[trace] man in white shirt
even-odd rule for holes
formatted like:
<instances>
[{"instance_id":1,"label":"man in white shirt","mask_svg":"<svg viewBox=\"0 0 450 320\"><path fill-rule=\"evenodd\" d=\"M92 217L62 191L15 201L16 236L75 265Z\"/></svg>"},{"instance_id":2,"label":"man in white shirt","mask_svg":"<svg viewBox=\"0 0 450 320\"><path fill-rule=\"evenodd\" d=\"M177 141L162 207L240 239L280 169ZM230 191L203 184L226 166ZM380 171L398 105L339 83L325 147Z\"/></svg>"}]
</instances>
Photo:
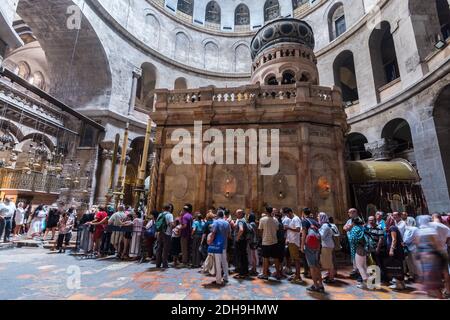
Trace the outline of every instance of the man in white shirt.
<instances>
[{"instance_id":1,"label":"man in white shirt","mask_svg":"<svg viewBox=\"0 0 450 320\"><path fill-rule=\"evenodd\" d=\"M286 263L284 271L284 273L288 275L292 275L291 267L292 261L290 258L290 253L287 247L287 242L286 244L286 248L287 248L284 253ZM287 227L288 227L291 221L287 213L290 209L288 208L283 208L281 209L282 219L282 224L285 231L287 231ZM285 243L287 236L287 232L285 232Z\"/></svg>"},{"instance_id":2,"label":"man in white shirt","mask_svg":"<svg viewBox=\"0 0 450 320\"><path fill-rule=\"evenodd\" d=\"M285 228L287 235L286 242L288 246L290 258L294 261L295 265L295 275L289 279L293 283L303 283L303 281L300 272L301 272L300 245L300 238L302 226L301 220L298 216L294 214L292 209L288 208L285 209L287 216L289 219L289 224Z\"/></svg>"},{"instance_id":3,"label":"man in white shirt","mask_svg":"<svg viewBox=\"0 0 450 320\"><path fill-rule=\"evenodd\" d=\"M401 234L402 238L403 239L406 229L406 223L403 219L402 221L402 215L398 212L394 212L393 215L392 215L395 221L396 225L399 230L400 234Z\"/></svg>"},{"instance_id":4,"label":"man in white shirt","mask_svg":"<svg viewBox=\"0 0 450 320\"><path fill-rule=\"evenodd\" d=\"M12 219L16 210L16 206L15 205L11 200L10 198L6 197L4 202L0 204L0 242L4 231L4 241L5 243L10 241L10 236L12 228Z\"/></svg>"}]
</instances>

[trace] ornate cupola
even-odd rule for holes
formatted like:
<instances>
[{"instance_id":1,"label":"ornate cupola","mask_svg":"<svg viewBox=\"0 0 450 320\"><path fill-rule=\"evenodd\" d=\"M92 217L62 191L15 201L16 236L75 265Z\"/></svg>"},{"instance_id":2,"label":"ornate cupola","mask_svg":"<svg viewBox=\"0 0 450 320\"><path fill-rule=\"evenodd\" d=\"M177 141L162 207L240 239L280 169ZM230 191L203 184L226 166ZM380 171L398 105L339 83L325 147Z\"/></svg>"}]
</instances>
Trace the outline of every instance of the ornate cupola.
<instances>
[{"instance_id":1,"label":"ornate cupola","mask_svg":"<svg viewBox=\"0 0 450 320\"><path fill-rule=\"evenodd\" d=\"M264 85L279 85L290 84L298 82L309 82L315 85L319 83L317 67L317 61L314 54L315 41L312 28L305 22L298 19L286 18L273 21L259 30L252 40L251 47L253 63L252 68L252 83Z\"/></svg>"}]
</instances>

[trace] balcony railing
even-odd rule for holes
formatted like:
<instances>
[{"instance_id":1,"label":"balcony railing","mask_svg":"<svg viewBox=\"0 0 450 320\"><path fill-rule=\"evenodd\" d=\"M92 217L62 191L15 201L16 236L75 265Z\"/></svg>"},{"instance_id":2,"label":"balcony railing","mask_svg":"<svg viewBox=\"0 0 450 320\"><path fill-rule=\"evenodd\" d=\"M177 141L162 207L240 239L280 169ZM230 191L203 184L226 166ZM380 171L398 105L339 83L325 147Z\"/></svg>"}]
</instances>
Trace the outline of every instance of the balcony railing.
<instances>
[{"instance_id":1,"label":"balcony railing","mask_svg":"<svg viewBox=\"0 0 450 320\"><path fill-rule=\"evenodd\" d=\"M213 104L235 104L241 102L257 101L264 104L264 101L276 103L281 101L292 102L290 103L303 102L318 105L322 105L331 106L335 105L341 107L341 94L340 90L327 87L315 86L308 83L297 83L299 84L272 86L264 86L254 85L232 88L221 88L209 87L196 89L178 90L169 90L163 89L155 90L157 102L157 108L164 108L164 106L169 106L173 107L180 106L210 103Z\"/></svg>"},{"instance_id":2,"label":"balcony railing","mask_svg":"<svg viewBox=\"0 0 450 320\"><path fill-rule=\"evenodd\" d=\"M0 190L19 190L29 192L34 192L58 194L64 189L71 189L75 191L80 190L90 190L90 178L79 178L78 184L72 180L68 180L63 177L52 174L46 174L39 172L28 172L6 169L0 169Z\"/></svg>"}]
</instances>

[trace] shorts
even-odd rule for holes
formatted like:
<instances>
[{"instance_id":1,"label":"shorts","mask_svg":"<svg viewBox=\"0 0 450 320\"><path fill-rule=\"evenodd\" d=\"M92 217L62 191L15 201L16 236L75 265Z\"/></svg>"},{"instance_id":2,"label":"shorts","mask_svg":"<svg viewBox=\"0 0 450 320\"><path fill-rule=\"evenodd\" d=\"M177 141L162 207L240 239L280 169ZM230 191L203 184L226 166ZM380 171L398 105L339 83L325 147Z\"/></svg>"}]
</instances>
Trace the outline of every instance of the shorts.
<instances>
[{"instance_id":1,"label":"shorts","mask_svg":"<svg viewBox=\"0 0 450 320\"><path fill-rule=\"evenodd\" d=\"M318 250L314 250L307 248L305 248L305 254L308 266L311 267L320 267L319 263L319 259L320 251Z\"/></svg>"},{"instance_id":2,"label":"shorts","mask_svg":"<svg viewBox=\"0 0 450 320\"><path fill-rule=\"evenodd\" d=\"M279 245L277 244L273 244L275 245L265 246L263 244L262 249L262 257L265 258L274 258L279 259L280 254L279 253Z\"/></svg>"},{"instance_id":3,"label":"shorts","mask_svg":"<svg viewBox=\"0 0 450 320\"><path fill-rule=\"evenodd\" d=\"M300 261L300 249L297 245L293 243L289 243L288 246L288 251L292 260L295 261Z\"/></svg>"},{"instance_id":4,"label":"shorts","mask_svg":"<svg viewBox=\"0 0 450 320\"><path fill-rule=\"evenodd\" d=\"M333 260L333 248L322 248L321 254L320 257L320 263L323 269L331 269L334 267Z\"/></svg>"}]
</instances>

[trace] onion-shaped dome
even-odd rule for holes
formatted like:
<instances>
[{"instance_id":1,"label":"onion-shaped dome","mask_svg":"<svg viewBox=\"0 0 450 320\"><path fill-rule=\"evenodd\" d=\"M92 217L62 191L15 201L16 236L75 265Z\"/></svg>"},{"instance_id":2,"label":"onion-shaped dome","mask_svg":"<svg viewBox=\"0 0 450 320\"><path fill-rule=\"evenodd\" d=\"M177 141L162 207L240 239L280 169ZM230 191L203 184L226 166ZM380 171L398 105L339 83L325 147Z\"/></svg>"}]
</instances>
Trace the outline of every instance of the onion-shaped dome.
<instances>
[{"instance_id":1,"label":"onion-shaped dome","mask_svg":"<svg viewBox=\"0 0 450 320\"><path fill-rule=\"evenodd\" d=\"M253 60L261 52L274 45L280 43L297 43L302 44L308 47L313 51L315 47L315 41L312 28L305 22L301 20L292 18L285 18L272 21L259 30L251 42L251 51Z\"/></svg>"}]
</instances>

